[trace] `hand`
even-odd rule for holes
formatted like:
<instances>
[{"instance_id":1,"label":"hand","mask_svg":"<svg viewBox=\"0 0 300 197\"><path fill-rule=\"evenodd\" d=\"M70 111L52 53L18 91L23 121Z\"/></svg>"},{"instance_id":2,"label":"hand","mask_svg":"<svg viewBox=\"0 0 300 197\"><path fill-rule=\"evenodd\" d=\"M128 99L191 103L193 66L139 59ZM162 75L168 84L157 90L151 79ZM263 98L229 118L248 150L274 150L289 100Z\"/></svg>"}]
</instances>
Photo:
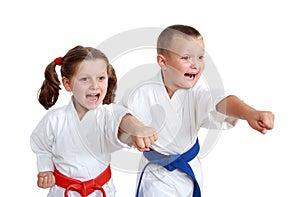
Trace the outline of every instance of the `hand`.
<instances>
[{"instance_id":1,"label":"hand","mask_svg":"<svg viewBox=\"0 0 300 197\"><path fill-rule=\"evenodd\" d=\"M273 129L274 125L274 115L272 112L268 111L258 111L256 110L249 114L249 115L246 120L247 120L248 124L254 129L262 133L262 134L266 134L267 132L267 130L269 130Z\"/></svg>"},{"instance_id":2,"label":"hand","mask_svg":"<svg viewBox=\"0 0 300 197\"><path fill-rule=\"evenodd\" d=\"M46 171L44 172L39 172L38 175L38 179L37 183L38 187L43 188L48 188L53 186L54 184L55 186L55 178L53 174L54 173L50 171Z\"/></svg>"},{"instance_id":3,"label":"hand","mask_svg":"<svg viewBox=\"0 0 300 197\"><path fill-rule=\"evenodd\" d=\"M132 140L133 144L138 150L142 152L144 151L148 151L150 150L150 146L158 139L157 135L155 131L156 130L150 127L144 126L142 127L141 128L138 136L132 136Z\"/></svg>"}]
</instances>

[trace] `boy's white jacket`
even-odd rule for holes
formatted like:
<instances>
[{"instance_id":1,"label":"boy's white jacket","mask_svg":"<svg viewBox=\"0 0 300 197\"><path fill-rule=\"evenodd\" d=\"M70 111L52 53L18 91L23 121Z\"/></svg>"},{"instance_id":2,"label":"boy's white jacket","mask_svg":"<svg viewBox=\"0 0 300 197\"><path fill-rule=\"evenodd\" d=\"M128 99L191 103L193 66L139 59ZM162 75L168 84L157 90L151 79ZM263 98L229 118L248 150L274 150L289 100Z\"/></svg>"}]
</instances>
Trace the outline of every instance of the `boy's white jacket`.
<instances>
[{"instance_id":1,"label":"boy's white jacket","mask_svg":"<svg viewBox=\"0 0 300 197\"><path fill-rule=\"evenodd\" d=\"M175 92L170 100L163 82L160 71L154 78L140 83L126 93L121 103L127 108L146 125L150 125L156 129L158 134L158 139L152 147L152 148L161 153L166 155L175 154L182 154L191 148L196 141L200 128L213 129L229 129L235 125L237 119L227 116L216 111L215 106L218 102L225 98L224 91L216 89L210 89L203 84L199 82L191 89L180 89ZM191 196L193 191L193 182L184 174L177 170L170 172L163 168L154 165L150 165L147 171L144 175L141 188L141 196ZM202 175L200 159L198 153L198 157L189 162L193 169L200 186L202 185ZM139 169L140 171L147 162L147 159L143 158Z\"/></svg>"}]
</instances>

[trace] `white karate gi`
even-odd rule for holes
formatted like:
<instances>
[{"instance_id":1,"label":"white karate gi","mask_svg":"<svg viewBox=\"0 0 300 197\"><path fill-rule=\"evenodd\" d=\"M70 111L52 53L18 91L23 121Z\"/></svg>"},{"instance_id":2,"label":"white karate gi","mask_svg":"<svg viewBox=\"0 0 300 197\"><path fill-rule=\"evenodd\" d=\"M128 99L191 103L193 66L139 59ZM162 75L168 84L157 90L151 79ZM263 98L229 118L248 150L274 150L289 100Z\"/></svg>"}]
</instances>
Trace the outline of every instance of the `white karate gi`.
<instances>
[{"instance_id":1,"label":"white karate gi","mask_svg":"<svg viewBox=\"0 0 300 197\"><path fill-rule=\"evenodd\" d=\"M156 151L166 155L175 154L181 154L187 151L195 144L198 134L199 129L202 127L209 129L227 129L235 125L237 119L226 116L216 111L215 106L225 96L222 91L214 90L208 91L207 87L199 82L191 89L181 89L176 91L170 100L163 82L161 72L159 72L154 78L140 83L124 95L121 103L130 110L134 116L138 117L145 125L149 125L157 129L158 135L158 141L151 147ZM191 197L193 193L193 183L189 176L177 169L171 172L154 164L152 164L147 167L142 180L139 197L164 197L168 196L173 197ZM189 162L193 170L196 178L201 189L202 186L202 174L200 158L199 155ZM143 157L141 162L140 171L148 161ZM213 101L212 94L215 98Z\"/></svg>"},{"instance_id":2,"label":"white karate gi","mask_svg":"<svg viewBox=\"0 0 300 197\"><path fill-rule=\"evenodd\" d=\"M100 105L97 109L88 111L80 122L77 113L71 100L68 105L55 109L50 110L41 120L31 135L31 146L33 151L37 156L37 164L39 172L46 171L53 171L55 166L61 173L69 177L82 181L93 179L103 172L108 167L111 158L110 153L117 150L128 146L119 141L117 135L120 122L122 118L128 111L122 106L113 104L107 105ZM49 191L48 196L59 197L64 196L64 188L54 185ZM107 197L111 197L115 196L115 188L112 179L103 186L106 193ZM69 191L69 197L82 196L74 191ZM95 191L89 197L102 196L101 191Z\"/></svg>"}]
</instances>

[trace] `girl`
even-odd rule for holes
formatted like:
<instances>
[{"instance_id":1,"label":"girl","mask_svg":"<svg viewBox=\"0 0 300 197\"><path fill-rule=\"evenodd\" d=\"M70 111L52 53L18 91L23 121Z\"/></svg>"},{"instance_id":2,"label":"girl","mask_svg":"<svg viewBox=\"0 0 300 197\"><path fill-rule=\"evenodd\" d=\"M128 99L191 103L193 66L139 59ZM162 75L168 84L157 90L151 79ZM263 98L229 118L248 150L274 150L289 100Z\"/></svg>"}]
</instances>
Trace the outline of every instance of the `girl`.
<instances>
[{"instance_id":1,"label":"girl","mask_svg":"<svg viewBox=\"0 0 300 197\"><path fill-rule=\"evenodd\" d=\"M31 147L33 151L37 156L38 176L37 185L42 188L50 188L48 196L114 196L115 190L111 177L110 162L110 153L132 144L125 144L121 141L123 134L131 135L131 143L137 147L140 151L148 150L150 146L157 139L154 129L145 126L135 118L129 114L128 110L121 106L112 103L114 99L117 79L113 68L110 64L106 56L99 50L89 47L77 46L67 52L66 56L57 58L46 67L45 74L45 79L39 92L39 101L47 110L55 104L59 96L60 82L55 69L57 64L61 66L61 80L65 89L73 94L68 105L58 108L50 110L41 120L31 135Z\"/></svg>"}]
</instances>

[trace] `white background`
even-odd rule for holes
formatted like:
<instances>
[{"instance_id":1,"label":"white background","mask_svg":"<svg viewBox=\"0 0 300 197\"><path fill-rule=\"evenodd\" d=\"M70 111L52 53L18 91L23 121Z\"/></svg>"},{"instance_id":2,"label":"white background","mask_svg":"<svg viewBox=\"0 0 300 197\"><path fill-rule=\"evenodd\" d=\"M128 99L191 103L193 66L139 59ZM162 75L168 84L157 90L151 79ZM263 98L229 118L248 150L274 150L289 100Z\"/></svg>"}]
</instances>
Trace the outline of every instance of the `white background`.
<instances>
[{"instance_id":1,"label":"white background","mask_svg":"<svg viewBox=\"0 0 300 197\"><path fill-rule=\"evenodd\" d=\"M233 89L240 98L257 109L273 111L276 117L275 128L266 135L262 135L250 129L245 121L240 121L233 130L223 131L218 143L211 153L203 159L204 181L203 196L208 197L229 196L233 197L268 196L299 196L300 175L299 144L299 95L296 85L300 84L298 75L300 36L299 22L300 14L297 0L276 0L264 1L260 0L244 1L233 0L179 1L89 1L32 1L34 0L0 2L0 43L1 71L0 84L1 88L0 107L2 114L0 129L1 134L0 143L1 158L0 167L0 177L1 192L7 196L46 196L47 191L36 187L36 161L29 144L29 137L32 131L45 112L37 100L37 92L41 85L45 66L58 56L62 56L71 48L78 44L95 47L104 40L124 31L144 27L164 27L175 24L187 24L195 27L203 34L207 50L221 74L225 87ZM135 175L114 170L113 175L119 196L134 196ZM69 95L62 92L62 96L56 106L64 104L68 101Z\"/></svg>"}]
</instances>

